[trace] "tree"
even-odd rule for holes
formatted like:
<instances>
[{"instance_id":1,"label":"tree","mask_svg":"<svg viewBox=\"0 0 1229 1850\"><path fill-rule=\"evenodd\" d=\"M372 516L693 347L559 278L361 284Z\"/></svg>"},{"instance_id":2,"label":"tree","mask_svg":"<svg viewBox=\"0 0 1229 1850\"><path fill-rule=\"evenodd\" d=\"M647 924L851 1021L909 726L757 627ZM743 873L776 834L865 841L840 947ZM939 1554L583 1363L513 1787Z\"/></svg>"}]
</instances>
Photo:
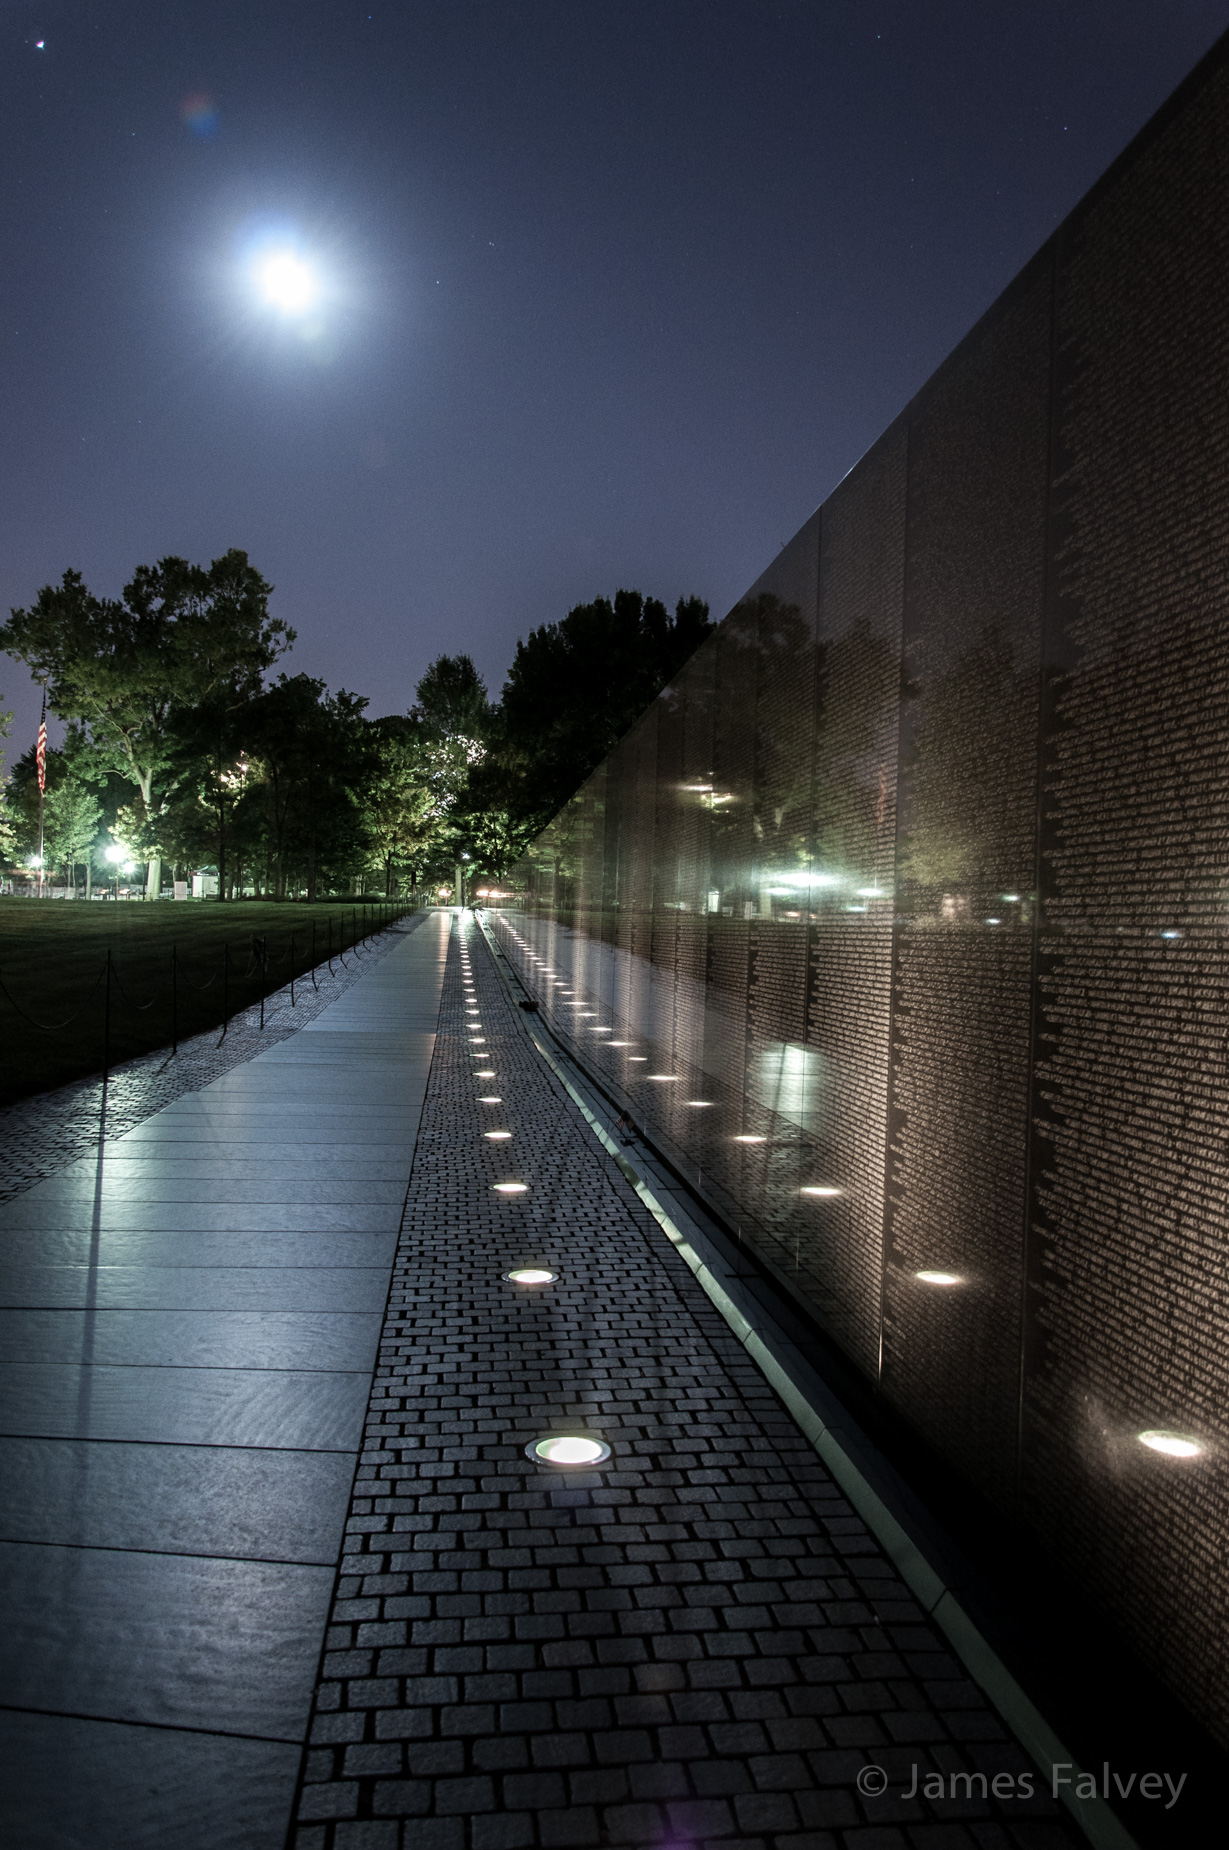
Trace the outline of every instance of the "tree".
<instances>
[{"instance_id":1,"label":"tree","mask_svg":"<svg viewBox=\"0 0 1229 1850\"><path fill-rule=\"evenodd\" d=\"M391 716L371 722L372 762L361 792L360 812L370 848L377 858L387 897L392 897L395 865L406 864L415 872L434 856L442 816L430 779L430 756L434 749L413 719Z\"/></svg>"},{"instance_id":2,"label":"tree","mask_svg":"<svg viewBox=\"0 0 1229 1850\"><path fill-rule=\"evenodd\" d=\"M322 862L353 864L359 859L364 840L357 798L371 769L370 747L361 718L367 699L342 690L329 695L323 682L301 674L291 677L282 673L276 683L246 706L241 725L246 755L263 786L266 817L276 870L276 896L284 898L292 865L304 867L308 899L314 899Z\"/></svg>"},{"instance_id":3,"label":"tree","mask_svg":"<svg viewBox=\"0 0 1229 1850\"><path fill-rule=\"evenodd\" d=\"M86 887L88 896L90 884L91 854L100 826L103 812L96 788L67 767L65 774L52 784L49 780L44 803L44 859L51 864L64 863L75 889L75 868L83 863L87 871Z\"/></svg>"},{"instance_id":4,"label":"tree","mask_svg":"<svg viewBox=\"0 0 1229 1850\"><path fill-rule=\"evenodd\" d=\"M519 642L498 710L490 759L470 781L471 800L480 807L505 808L513 822L525 824L533 834L546 825L711 632L707 604L697 598L679 599L673 620L662 602L620 589L612 602L603 598L573 608L562 622L540 626Z\"/></svg>"},{"instance_id":5,"label":"tree","mask_svg":"<svg viewBox=\"0 0 1229 1850\"><path fill-rule=\"evenodd\" d=\"M0 857L7 858L13 853L16 837L15 820L9 805L7 780L0 780ZM0 712L0 740L7 738L12 720L12 713ZM2 772L5 758L4 752L0 748L0 772Z\"/></svg>"},{"instance_id":6,"label":"tree","mask_svg":"<svg viewBox=\"0 0 1229 1850\"><path fill-rule=\"evenodd\" d=\"M417 685L415 714L428 732L439 738L463 737L474 742L482 742L489 731L492 715L486 688L471 658L466 653L451 657L441 655L429 667Z\"/></svg>"},{"instance_id":7,"label":"tree","mask_svg":"<svg viewBox=\"0 0 1229 1850\"><path fill-rule=\"evenodd\" d=\"M0 647L24 662L36 679L45 682L50 710L84 729L99 772L119 771L137 787L141 817L154 830L170 791L168 721L172 706L198 703L223 686L236 696L257 691L262 674L294 640L294 632L268 612L269 586L241 551L233 549L203 568L173 555L137 569L118 602L90 594L79 571L67 570L58 586L44 586L31 608L13 611L0 630ZM160 860L155 850L148 865L147 894L155 898L160 890Z\"/></svg>"},{"instance_id":8,"label":"tree","mask_svg":"<svg viewBox=\"0 0 1229 1850\"><path fill-rule=\"evenodd\" d=\"M91 851L102 821L103 807L92 779L82 775L82 766L69 741L66 751L49 750L46 755L43 812L42 851L47 868L63 864L70 873L83 862L89 868ZM14 845L22 857L30 861L39 851L39 799L36 747L32 746L16 761L10 783L12 801L11 816Z\"/></svg>"}]
</instances>

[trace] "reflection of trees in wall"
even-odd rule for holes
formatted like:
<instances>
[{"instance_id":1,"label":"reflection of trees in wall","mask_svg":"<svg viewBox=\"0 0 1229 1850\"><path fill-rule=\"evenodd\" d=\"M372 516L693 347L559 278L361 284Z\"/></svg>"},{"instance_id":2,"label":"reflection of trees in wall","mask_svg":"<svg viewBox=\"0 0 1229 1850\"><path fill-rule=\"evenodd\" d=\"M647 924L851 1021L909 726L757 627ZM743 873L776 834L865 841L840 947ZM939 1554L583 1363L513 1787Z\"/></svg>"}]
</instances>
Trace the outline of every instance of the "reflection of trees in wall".
<instances>
[{"instance_id":1,"label":"reflection of trees in wall","mask_svg":"<svg viewBox=\"0 0 1229 1850\"><path fill-rule=\"evenodd\" d=\"M895 707L899 685L899 659L894 647L861 619L842 635L831 637L820 643L818 665L813 830L816 869L871 878L882 856L882 840L894 817L888 795L895 780ZM891 725L884 725L890 707Z\"/></svg>"},{"instance_id":2,"label":"reflection of trees in wall","mask_svg":"<svg viewBox=\"0 0 1229 1850\"><path fill-rule=\"evenodd\" d=\"M1019 792L1035 780L1037 683L1035 669L1018 666L1010 638L999 625L987 625L974 644L952 656L941 672L905 687L906 748L903 757L901 884L907 901L917 912L940 918L978 917L995 896L1013 890L1027 898L1031 884L1031 842L1021 831Z\"/></svg>"}]
</instances>

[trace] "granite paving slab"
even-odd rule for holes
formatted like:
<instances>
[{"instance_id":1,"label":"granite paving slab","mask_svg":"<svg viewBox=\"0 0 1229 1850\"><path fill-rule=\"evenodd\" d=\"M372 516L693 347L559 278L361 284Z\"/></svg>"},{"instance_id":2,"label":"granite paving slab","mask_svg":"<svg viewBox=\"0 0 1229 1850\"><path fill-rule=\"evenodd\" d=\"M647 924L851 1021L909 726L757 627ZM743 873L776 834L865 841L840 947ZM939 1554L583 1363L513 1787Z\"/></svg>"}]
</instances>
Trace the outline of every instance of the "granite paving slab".
<instances>
[{"instance_id":1,"label":"granite paving slab","mask_svg":"<svg viewBox=\"0 0 1229 1850\"><path fill-rule=\"evenodd\" d=\"M326 1008L304 1010L299 1031L249 1048L249 1057L134 1122L135 1092L100 1148L74 1149L41 1180L0 1205L0 1700L0 1842L23 1845L242 1845L244 1850L282 1850L319 1653L433 1046L450 915L434 913L381 943ZM23 1107L27 1145L37 1145L30 1111Z\"/></svg>"}]
</instances>

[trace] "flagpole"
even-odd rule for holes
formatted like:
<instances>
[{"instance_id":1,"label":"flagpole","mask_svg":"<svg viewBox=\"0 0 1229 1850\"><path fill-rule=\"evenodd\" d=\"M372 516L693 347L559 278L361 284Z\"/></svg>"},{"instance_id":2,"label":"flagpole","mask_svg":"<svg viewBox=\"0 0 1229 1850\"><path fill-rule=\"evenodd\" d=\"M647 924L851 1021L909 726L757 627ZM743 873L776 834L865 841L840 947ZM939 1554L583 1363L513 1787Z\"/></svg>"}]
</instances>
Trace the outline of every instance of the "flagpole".
<instances>
[{"instance_id":1,"label":"flagpole","mask_svg":"<svg viewBox=\"0 0 1229 1850\"><path fill-rule=\"evenodd\" d=\"M36 755L39 795L39 897L43 897L44 867L44 803L46 756L46 680L43 681L42 705Z\"/></svg>"}]
</instances>

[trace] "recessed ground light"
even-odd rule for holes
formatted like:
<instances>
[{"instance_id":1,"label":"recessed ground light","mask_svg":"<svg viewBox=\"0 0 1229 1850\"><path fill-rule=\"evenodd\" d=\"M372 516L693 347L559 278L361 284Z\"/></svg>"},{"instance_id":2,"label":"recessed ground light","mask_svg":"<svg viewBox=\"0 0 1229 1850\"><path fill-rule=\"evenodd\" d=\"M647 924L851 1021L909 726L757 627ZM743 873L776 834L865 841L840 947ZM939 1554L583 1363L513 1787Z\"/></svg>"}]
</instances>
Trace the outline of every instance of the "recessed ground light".
<instances>
[{"instance_id":1,"label":"recessed ground light","mask_svg":"<svg viewBox=\"0 0 1229 1850\"><path fill-rule=\"evenodd\" d=\"M765 1136L757 1134L736 1134L732 1140L742 1143L749 1144L756 1144L761 1143L767 1140Z\"/></svg>"},{"instance_id":2,"label":"recessed ground light","mask_svg":"<svg viewBox=\"0 0 1229 1850\"><path fill-rule=\"evenodd\" d=\"M475 1077L482 1079L489 1079L496 1076L494 1069L484 1069L476 1072Z\"/></svg>"},{"instance_id":3,"label":"recessed ground light","mask_svg":"<svg viewBox=\"0 0 1229 1850\"><path fill-rule=\"evenodd\" d=\"M647 1063L648 1056L639 1056L629 1055L628 1060L641 1063Z\"/></svg>"},{"instance_id":4,"label":"recessed ground light","mask_svg":"<svg viewBox=\"0 0 1229 1850\"><path fill-rule=\"evenodd\" d=\"M512 1134L509 1130L493 1130L483 1134L488 1140L506 1140L510 1138Z\"/></svg>"},{"instance_id":5,"label":"recessed ground light","mask_svg":"<svg viewBox=\"0 0 1229 1850\"><path fill-rule=\"evenodd\" d=\"M610 1028L599 1024L590 1029L591 1032L607 1034L611 1032Z\"/></svg>"},{"instance_id":6,"label":"recessed ground light","mask_svg":"<svg viewBox=\"0 0 1229 1850\"><path fill-rule=\"evenodd\" d=\"M481 1046L486 1044L486 1037L482 1036L477 1036L471 1035L471 1046Z\"/></svg>"},{"instance_id":7,"label":"recessed ground light","mask_svg":"<svg viewBox=\"0 0 1229 1850\"><path fill-rule=\"evenodd\" d=\"M932 1285L945 1287L959 1285L962 1281L960 1276L949 1272L936 1270L920 1270L915 1275L919 1281Z\"/></svg>"},{"instance_id":8,"label":"recessed ground light","mask_svg":"<svg viewBox=\"0 0 1229 1850\"><path fill-rule=\"evenodd\" d=\"M661 1074L655 1074L646 1076L650 1081L661 1082L677 1082L677 1075Z\"/></svg>"},{"instance_id":9,"label":"recessed ground light","mask_svg":"<svg viewBox=\"0 0 1229 1850\"><path fill-rule=\"evenodd\" d=\"M816 1198L832 1198L839 1197L843 1191L839 1188L829 1185L808 1185L802 1187L800 1192L805 1195Z\"/></svg>"},{"instance_id":10,"label":"recessed ground light","mask_svg":"<svg viewBox=\"0 0 1229 1850\"><path fill-rule=\"evenodd\" d=\"M548 1434L533 1441L525 1449L527 1456L535 1462L565 1467L590 1466L603 1462L611 1456L611 1447L603 1441L587 1435Z\"/></svg>"},{"instance_id":11,"label":"recessed ground light","mask_svg":"<svg viewBox=\"0 0 1229 1850\"><path fill-rule=\"evenodd\" d=\"M478 1102L491 1105L503 1102L501 1096L495 1095L487 1095L479 1098Z\"/></svg>"},{"instance_id":12,"label":"recessed ground light","mask_svg":"<svg viewBox=\"0 0 1229 1850\"><path fill-rule=\"evenodd\" d=\"M689 1107L696 1108L709 1107L713 1105L715 1101L708 1101L696 1099L685 1101Z\"/></svg>"},{"instance_id":13,"label":"recessed ground light","mask_svg":"<svg viewBox=\"0 0 1229 1850\"><path fill-rule=\"evenodd\" d=\"M610 1042L610 1045L622 1048L626 1048L634 1043L624 1040L618 1040Z\"/></svg>"},{"instance_id":14,"label":"recessed ground light","mask_svg":"<svg viewBox=\"0 0 1229 1850\"><path fill-rule=\"evenodd\" d=\"M513 1270L504 1276L510 1281L520 1286L537 1286L555 1281L558 1275L552 1271L541 1268L526 1267Z\"/></svg>"},{"instance_id":15,"label":"recessed ground light","mask_svg":"<svg viewBox=\"0 0 1229 1850\"><path fill-rule=\"evenodd\" d=\"M1171 1457L1186 1459L1201 1455L1205 1449L1202 1443L1187 1435L1161 1429L1149 1429L1138 1433L1139 1441L1149 1449Z\"/></svg>"},{"instance_id":16,"label":"recessed ground light","mask_svg":"<svg viewBox=\"0 0 1229 1850\"><path fill-rule=\"evenodd\" d=\"M528 1191L528 1185L521 1182L507 1182L493 1185L494 1191L510 1195Z\"/></svg>"}]
</instances>

